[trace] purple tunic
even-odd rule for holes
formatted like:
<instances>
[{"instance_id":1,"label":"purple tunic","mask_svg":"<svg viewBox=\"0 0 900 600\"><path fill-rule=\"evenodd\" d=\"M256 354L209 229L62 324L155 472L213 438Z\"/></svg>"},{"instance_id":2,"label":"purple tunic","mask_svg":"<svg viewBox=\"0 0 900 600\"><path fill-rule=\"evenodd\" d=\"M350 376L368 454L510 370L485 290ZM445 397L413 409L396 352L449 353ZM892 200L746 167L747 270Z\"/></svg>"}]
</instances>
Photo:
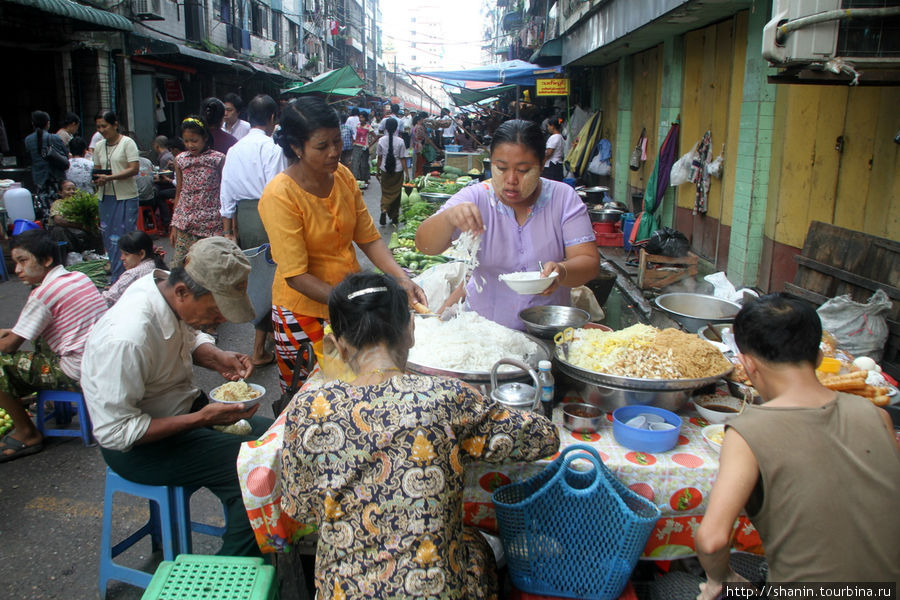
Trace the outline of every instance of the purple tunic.
<instances>
[{"instance_id":1,"label":"purple tunic","mask_svg":"<svg viewBox=\"0 0 900 600\"><path fill-rule=\"evenodd\" d=\"M474 271L467 285L467 302L470 307L482 316L510 328L524 330L524 324L518 319L518 313L525 308L540 305L570 305L570 288L561 286L551 295L519 295L498 279L500 274L538 270L538 261L563 261L566 247L594 241L595 237L585 205L569 185L542 178L541 193L524 225L519 225L511 208L498 200L489 181L466 187L446 202L439 212L465 202L473 202L478 208L485 226L485 230L478 255L479 265Z\"/></svg>"}]
</instances>

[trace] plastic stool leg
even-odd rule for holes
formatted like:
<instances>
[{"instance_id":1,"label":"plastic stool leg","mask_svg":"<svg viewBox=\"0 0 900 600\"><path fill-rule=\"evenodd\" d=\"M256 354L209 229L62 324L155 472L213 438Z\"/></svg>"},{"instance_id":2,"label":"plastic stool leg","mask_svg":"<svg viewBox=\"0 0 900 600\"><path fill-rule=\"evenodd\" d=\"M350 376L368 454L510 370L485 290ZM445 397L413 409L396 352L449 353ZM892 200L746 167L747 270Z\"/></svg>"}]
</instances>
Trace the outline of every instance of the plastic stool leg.
<instances>
[{"instance_id":1,"label":"plastic stool leg","mask_svg":"<svg viewBox=\"0 0 900 600\"><path fill-rule=\"evenodd\" d=\"M222 506L226 525L222 527L191 521L190 510L190 496L200 488L174 487L173 491L174 503L176 510L176 523L181 554L192 554L192 532L218 537L222 537L226 531L228 520L227 510Z\"/></svg>"}]
</instances>

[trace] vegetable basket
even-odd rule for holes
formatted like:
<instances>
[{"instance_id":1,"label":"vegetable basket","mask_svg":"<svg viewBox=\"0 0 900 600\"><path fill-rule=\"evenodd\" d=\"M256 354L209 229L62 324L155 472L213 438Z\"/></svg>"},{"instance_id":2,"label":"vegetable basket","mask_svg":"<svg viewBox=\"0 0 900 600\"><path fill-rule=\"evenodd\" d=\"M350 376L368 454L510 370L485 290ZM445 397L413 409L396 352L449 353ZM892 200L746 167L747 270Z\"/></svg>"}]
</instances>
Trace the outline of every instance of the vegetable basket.
<instances>
[{"instance_id":1,"label":"vegetable basket","mask_svg":"<svg viewBox=\"0 0 900 600\"><path fill-rule=\"evenodd\" d=\"M603 463L596 451L588 445L578 444L568 447L540 473L524 481L501 487L495 491L492 498L512 580L516 588L529 593L590 600L616 600L626 585L660 513L653 503L625 487ZM571 463L580 458L590 463L589 470L577 470Z\"/></svg>"}]
</instances>

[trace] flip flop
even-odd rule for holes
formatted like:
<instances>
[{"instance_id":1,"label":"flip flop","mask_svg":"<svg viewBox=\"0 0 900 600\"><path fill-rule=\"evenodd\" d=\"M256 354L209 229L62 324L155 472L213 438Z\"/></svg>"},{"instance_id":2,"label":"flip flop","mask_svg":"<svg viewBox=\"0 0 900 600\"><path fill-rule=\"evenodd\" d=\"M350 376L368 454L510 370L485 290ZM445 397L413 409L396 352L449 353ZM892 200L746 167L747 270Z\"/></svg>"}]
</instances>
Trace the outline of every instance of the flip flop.
<instances>
[{"instance_id":1,"label":"flip flop","mask_svg":"<svg viewBox=\"0 0 900 600\"><path fill-rule=\"evenodd\" d=\"M0 439L0 463L9 461L18 458L40 452L43 448L43 441L33 445L28 446L8 435ZM14 451L10 454L6 454L5 451L11 449Z\"/></svg>"}]
</instances>

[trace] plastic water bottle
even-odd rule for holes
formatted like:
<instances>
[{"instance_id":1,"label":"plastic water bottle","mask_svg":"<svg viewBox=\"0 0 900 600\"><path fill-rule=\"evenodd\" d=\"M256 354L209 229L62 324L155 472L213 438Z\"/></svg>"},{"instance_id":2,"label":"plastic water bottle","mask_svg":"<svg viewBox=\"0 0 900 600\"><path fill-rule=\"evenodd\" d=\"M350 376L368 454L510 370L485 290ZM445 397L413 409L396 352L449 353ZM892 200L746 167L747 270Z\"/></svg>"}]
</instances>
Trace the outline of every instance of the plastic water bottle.
<instances>
[{"instance_id":1,"label":"plastic water bottle","mask_svg":"<svg viewBox=\"0 0 900 600\"><path fill-rule=\"evenodd\" d=\"M541 404L543 412L547 418L552 418L554 391L554 379L551 373L551 362L547 360L541 360L538 364L539 372L538 377L541 390Z\"/></svg>"}]
</instances>

